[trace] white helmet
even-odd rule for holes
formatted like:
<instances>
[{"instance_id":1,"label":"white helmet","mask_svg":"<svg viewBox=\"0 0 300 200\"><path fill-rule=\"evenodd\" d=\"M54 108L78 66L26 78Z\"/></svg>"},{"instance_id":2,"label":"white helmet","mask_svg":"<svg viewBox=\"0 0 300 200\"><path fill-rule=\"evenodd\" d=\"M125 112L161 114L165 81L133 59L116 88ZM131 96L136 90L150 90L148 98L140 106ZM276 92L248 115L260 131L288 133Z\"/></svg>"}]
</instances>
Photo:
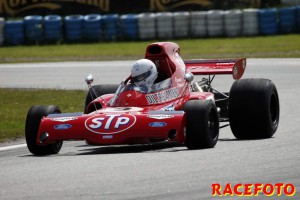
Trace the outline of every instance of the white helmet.
<instances>
[{"instance_id":1,"label":"white helmet","mask_svg":"<svg viewBox=\"0 0 300 200\"><path fill-rule=\"evenodd\" d=\"M145 59L140 59L133 64L131 71L131 76L133 81L136 86L144 86L142 85L149 87L152 85L157 77L158 74L157 69L155 65L151 60Z\"/></svg>"}]
</instances>

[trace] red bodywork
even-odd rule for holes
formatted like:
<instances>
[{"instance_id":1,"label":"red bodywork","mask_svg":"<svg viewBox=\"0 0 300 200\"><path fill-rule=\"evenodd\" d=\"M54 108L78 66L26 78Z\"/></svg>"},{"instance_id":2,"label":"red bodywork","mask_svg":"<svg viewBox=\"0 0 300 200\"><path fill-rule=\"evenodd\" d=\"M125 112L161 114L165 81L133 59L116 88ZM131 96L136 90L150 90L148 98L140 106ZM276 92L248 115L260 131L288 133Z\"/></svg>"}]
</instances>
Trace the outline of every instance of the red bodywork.
<instances>
[{"instance_id":1,"label":"red bodywork","mask_svg":"<svg viewBox=\"0 0 300 200\"><path fill-rule=\"evenodd\" d=\"M152 60L157 67L159 75L156 82L171 79L171 87L157 92L149 93L144 93L132 90L120 93L116 99L114 105L110 105L110 101L115 94L108 94L96 99L87 106L87 111L96 104L100 104L102 108L89 114L77 113L53 114L44 117L41 121L37 138L37 144L42 145L63 140L85 140L91 144L105 145L120 144L128 144L147 143L155 141L169 140L184 143L185 139L185 115L183 108L186 101L193 99L214 100L214 94L207 92L191 92L190 85L184 78L185 73L191 72L196 75L207 75L232 74L234 79L239 79L243 74L246 64L246 59L218 60L191 60L183 61L180 55L180 51L179 46L175 43L165 42L150 44L146 50L145 58ZM49 136L46 141L40 142L41 134L47 132ZM125 84L130 84L130 77L126 79Z\"/></svg>"}]
</instances>

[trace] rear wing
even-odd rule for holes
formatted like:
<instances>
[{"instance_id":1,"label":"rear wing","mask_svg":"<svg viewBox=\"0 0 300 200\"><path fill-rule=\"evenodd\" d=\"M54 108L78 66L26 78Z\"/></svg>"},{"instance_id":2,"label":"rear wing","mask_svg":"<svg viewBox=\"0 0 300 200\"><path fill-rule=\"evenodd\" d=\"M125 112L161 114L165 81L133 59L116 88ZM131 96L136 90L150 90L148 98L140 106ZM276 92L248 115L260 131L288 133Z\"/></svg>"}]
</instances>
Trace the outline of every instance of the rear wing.
<instances>
[{"instance_id":1,"label":"rear wing","mask_svg":"<svg viewBox=\"0 0 300 200\"><path fill-rule=\"evenodd\" d=\"M224 59L210 60L212 59L206 60L200 60L202 59L196 60L185 60L184 63L185 63L187 72L191 72L195 75L211 75L228 74L232 74L233 78L237 80L241 78L245 70L246 66L246 58L242 58L240 59Z\"/></svg>"}]
</instances>

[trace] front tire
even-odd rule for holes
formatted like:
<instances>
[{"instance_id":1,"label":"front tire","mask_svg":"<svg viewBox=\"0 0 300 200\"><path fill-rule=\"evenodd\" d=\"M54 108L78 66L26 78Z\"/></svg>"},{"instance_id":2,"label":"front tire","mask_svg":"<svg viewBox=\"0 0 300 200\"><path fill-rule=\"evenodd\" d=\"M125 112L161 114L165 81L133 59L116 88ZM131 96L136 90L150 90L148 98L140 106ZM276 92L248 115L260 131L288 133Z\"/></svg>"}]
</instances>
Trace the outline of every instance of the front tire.
<instances>
[{"instance_id":1,"label":"front tire","mask_svg":"<svg viewBox=\"0 0 300 200\"><path fill-rule=\"evenodd\" d=\"M196 149L213 148L216 144L218 139L219 133L219 118L217 110L215 104L210 100L190 100L185 103L184 108L186 115L186 133L185 144L188 149Z\"/></svg>"},{"instance_id":2,"label":"front tire","mask_svg":"<svg viewBox=\"0 0 300 200\"><path fill-rule=\"evenodd\" d=\"M107 94L114 94L117 90L119 86L120 85L114 84L106 84L102 85L95 85L90 88L87 95L86 96L84 109L84 113L86 114L91 112L95 110L91 110L87 111L87 108L90 103L91 102L98 97ZM98 106L97 109L99 109Z\"/></svg>"},{"instance_id":3,"label":"front tire","mask_svg":"<svg viewBox=\"0 0 300 200\"><path fill-rule=\"evenodd\" d=\"M263 79L242 79L234 82L230 91L229 104L229 120L231 129L234 135L238 139L258 139L269 138L273 136L276 131L278 127L280 110L278 93L276 88L274 84L271 80Z\"/></svg>"},{"instance_id":4,"label":"front tire","mask_svg":"<svg viewBox=\"0 0 300 200\"><path fill-rule=\"evenodd\" d=\"M59 141L53 144L42 145L38 145L36 144L38 131L40 126L41 119L45 116L49 115L50 114L61 113L60 109L56 106L50 105L48 106L32 106L29 110L27 114L25 128L25 135L27 146L30 152L35 155L46 155L57 154L60 150L62 146L63 142L64 141Z\"/></svg>"}]
</instances>

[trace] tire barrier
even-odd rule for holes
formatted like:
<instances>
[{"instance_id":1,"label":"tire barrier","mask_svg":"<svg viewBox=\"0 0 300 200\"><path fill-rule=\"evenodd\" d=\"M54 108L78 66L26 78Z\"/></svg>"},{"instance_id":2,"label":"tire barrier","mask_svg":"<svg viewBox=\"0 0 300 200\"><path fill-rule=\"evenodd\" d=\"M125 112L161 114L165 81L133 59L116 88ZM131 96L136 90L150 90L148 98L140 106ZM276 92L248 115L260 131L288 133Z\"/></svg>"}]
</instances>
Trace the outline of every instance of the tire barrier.
<instances>
[{"instance_id":1,"label":"tire barrier","mask_svg":"<svg viewBox=\"0 0 300 200\"><path fill-rule=\"evenodd\" d=\"M63 39L62 30L62 17L57 15L48 15L44 17L44 21L43 25L44 29L44 39L46 43L57 42L61 41Z\"/></svg>"},{"instance_id":2,"label":"tire barrier","mask_svg":"<svg viewBox=\"0 0 300 200\"><path fill-rule=\"evenodd\" d=\"M175 12L174 14L173 12L174 26L174 37L177 38L188 38L189 34L189 19L190 15L189 12Z\"/></svg>"},{"instance_id":3,"label":"tire barrier","mask_svg":"<svg viewBox=\"0 0 300 200\"><path fill-rule=\"evenodd\" d=\"M128 15L123 15L120 17L121 21L121 26L123 39L128 40L134 40L138 39L138 15L134 14L126 14Z\"/></svg>"},{"instance_id":4,"label":"tire barrier","mask_svg":"<svg viewBox=\"0 0 300 200\"><path fill-rule=\"evenodd\" d=\"M212 11L208 11L207 16L207 22L208 36L211 37L219 37L223 36L224 32L224 19L223 21L224 12L220 10L210 10Z\"/></svg>"},{"instance_id":5,"label":"tire barrier","mask_svg":"<svg viewBox=\"0 0 300 200\"><path fill-rule=\"evenodd\" d=\"M69 15L64 18L65 32L65 38L67 42L77 42L82 40L83 19L84 17L81 15Z\"/></svg>"},{"instance_id":6,"label":"tire barrier","mask_svg":"<svg viewBox=\"0 0 300 200\"><path fill-rule=\"evenodd\" d=\"M28 16L24 17L24 22L25 34L26 42L30 44L39 43L43 40L43 30L44 32L43 25L43 17L41 16L36 15L32 16Z\"/></svg>"},{"instance_id":7,"label":"tire barrier","mask_svg":"<svg viewBox=\"0 0 300 200\"><path fill-rule=\"evenodd\" d=\"M281 0L281 4L285 6L296 6L300 4L300 1L298 0Z\"/></svg>"},{"instance_id":8,"label":"tire barrier","mask_svg":"<svg viewBox=\"0 0 300 200\"><path fill-rule=\"evenodd\" d=\"M282 33L291 33L295 31L296 29L296 9L295 7L291 7L289 8L282 8L278 9L279 13L279 32Z\"/></svg>"},{"instance_id":9,"label":"tire barrier","mask_svg":"<svg viewBox=\"0 0 300 200\"><path fill-rule=\"evenodd\" d=\"M157 34L157 38L160 39L173 39L173 13L169 12L163 12L161 13L157 13L156 16Z\"/></svg>"},{"instance_id":10,"label":"tire barrier","mask_svg":"<svg viewBox=\"0 0 300 200\"><path fill-rule=\"evenodd\" d=\"M242 34L245 36L254 36L259 34L259 30L258 25L259 27L258 20L258 9L244 9L242 13Z\"/></svg>"},{"instance_id":11,"label":"tire barrier","mask_svg":"<svg viewBox=\"0 0 300 200\"><path fill-rule=\"evenodd\" d=\"M204 37L207 36L207 12L205 11L195 11L190 13L190 33L191 37L196 38L200 37Z\"/></svg>"},{"instance_id":12,"label":"tire barrier","mask_svg":"<svg viewBox=\"0 0 300 200\"><path fill-rule=\"evenodd\" d=\"M0 45L2 45L4 41L4 25L5 21L4 18L0 18Z\"/></svg>"},{"instance_id":13,"label":"tire barrier","mask_svg":"<svg viewBox=\"0 0 300 200\"><path fill-rule=\"evenodd\" d=\"M109 15L104 15L102 16L102 20L104 31L104 38L107 40L111 41L115 41L120 38L119 31L120 27L119 20L119 15L117 14L107 14Z\"/></svg>"},{"instance_id":14,"label":"tire barrier","mask_svg":"<svg viewBox=\"0 0 300 200\"><path fill-rule=\"evenodd\" d=\"M83 39L87 41L98 41L102 39L102 26L101 15L97 14L92 14L84 16L83 25Z\"/></svg>"},{"instance_id":15,"label":"tire barrier","mask_svg":"<svg viewBox=\"0 0 300 200\"><path fill-rule=\"evenodd\" d=\"M5 21L4 30L4 38L5 44L12 45L20 45L24 43L24 25L23 20L15 20L17 21L7 20L9 21Z\"/></svg>"},{"instance_id":16,"label":"tire barrier","mask_svg":"<svg viewBox=\"0 0 300 200\"><path fill-rule=\"evenodd\" d=\"M296 9L296 28L298 33L300 33L300 6L297 6Z\"/></svg>"},{"instance_id":17,"label":"tire barrier","mask_svg":"<svg viewBox=\"0 0 300 200\"><path fill-rule=\"evenodd\" d=\"M258 14L259 18L259 29L261 34L264 35L276 35L278 32L278 27L277 14L277 10L274 8L270 8L272 9L263 9L259 10Z\"/></svg>"},{"instance_id":18,"label":"tire barrier","mask_svg":"<svg viewBox=\"0 0 300 200\"><path fill-rule=\"evenodd\" d=\"M224 12L224 19L225 35L229 37L236 37L241 36L242 32L242 12L239 10L230 10Z\"/></svg>"},{"instance_id":19,"label":"tire barrier","mask_svg":"<svg viewBox=\"0 0 300 200\"><path fill-rule=\"evenodd\" d=\"M22 20L5 20L0 17L0 45L4 44L8 45L33 44L60 42L83 42L87 41L91 42L125 40L159 40L212 37L223 37L221 36L231 37L285 34L300 32L300 5L295 7L262 9L226 10L228 11L217 10L185 12L176 12L148 13L119 15L115 14L101 15L97 14L81 15L70 15L63 18L57 15L37 16L27 16Z\"/></svg>"},{"instance_id":20,"label":"tire barrier","mask_svg":"<svg viewBox=\"0 0 300 200\"><path fill-rule=\"evenodd\" d=\"M142 13L138 15L138 31L139 39L142 40L150 40L156 38L156 15L153 13Z\"/></svg>"}]
</instances>

